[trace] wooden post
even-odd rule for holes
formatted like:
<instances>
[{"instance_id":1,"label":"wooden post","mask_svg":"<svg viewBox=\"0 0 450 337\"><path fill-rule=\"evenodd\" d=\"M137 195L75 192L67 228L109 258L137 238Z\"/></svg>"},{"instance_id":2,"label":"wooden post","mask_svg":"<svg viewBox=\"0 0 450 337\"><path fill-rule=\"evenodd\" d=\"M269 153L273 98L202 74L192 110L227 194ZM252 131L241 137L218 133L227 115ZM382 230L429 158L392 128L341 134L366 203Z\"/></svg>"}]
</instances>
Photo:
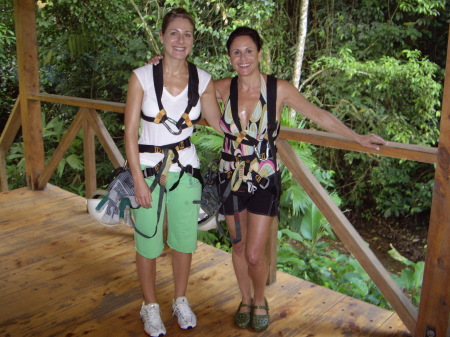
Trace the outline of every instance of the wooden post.
<instances>
[{"instance_id":1,"label":"wooden post","mask_svg":"<svg viewBox=\"0 0 450 337\"><path fill-rule=\"evenodd\" d=\"M89 114L89 110L82 108L84 113L82 122L83 130L84 157L85 175L85 186L86 198L90 198L93 192L97 189L96 174L96 167L95 144L95 136L93 128L90 126L87 115Z\"/></svg>"},{"instance_id":2,"label":"wooden post","mask_svg":"<svg viewBox=\"0 0 450 337\"><path fill-rule=\"evenodd\" d=\"M423 283L421 295L418 319L415 335L417 337L445 337L450 336L450 327L449 323L450 313L450 200L450 37L449 35L443 99L442 112L435 179L429 228L428 232L427 249Z\"/></svg>"},{"instance_id":3,"label":"wooden post","mask_svg":"<svg viewBox=\"0 0 450 337\"><path fill-rule=\"evenodd\" d=\"M266 284L268 285L272 284L276 282L277 264L277 257L278 235L278 218L274 217L271 223L266 244L265 251L266 258L268 265L268 278Z\"/></svg>"},{"instance_id":4,"label":"wooden post","mask_svg":"<svg viewBox=\"0 0 450 337\"><path fill-rule=\"evenodd\" d=\"M27 184L30 189L38 189L38 178L44 168L44 153L40 101L28 100L28 94L39 93L39 83L37 43L36 30L35 7L35 1L31 0L14 0L14 7L17 53L17 57L19 81L19 96L21 112L23 137L24 143L27 177Z\"/></svg>"}]
</instances>

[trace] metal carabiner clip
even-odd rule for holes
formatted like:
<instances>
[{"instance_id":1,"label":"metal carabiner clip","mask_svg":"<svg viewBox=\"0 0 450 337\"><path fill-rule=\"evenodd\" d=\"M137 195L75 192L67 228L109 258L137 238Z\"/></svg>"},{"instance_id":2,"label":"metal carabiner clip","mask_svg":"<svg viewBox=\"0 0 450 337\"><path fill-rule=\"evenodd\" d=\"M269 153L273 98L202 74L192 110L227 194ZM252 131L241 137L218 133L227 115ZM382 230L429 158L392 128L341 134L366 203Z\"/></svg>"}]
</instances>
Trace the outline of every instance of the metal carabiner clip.
<instances>
[{"instance_id":1,"label":"metal carabiner clip","mask_svg":"<svg viewBox=\"0 0 450 337\"><path fill-rule=\"evenodd\" d=\"M182 129L177 127L177 131L173 131L166 122L165 120L162 124L166 127L169 132L174 135L180 135L182 131ZM167 121L171 123L176 127L177 121L174 120L174 119L167 117Z\"/></svg>"},{"instance_id":2,"label":"metal carabiner clip","mask_svg":"<svg viewBox=\"0 0 450 337\"><path fill-rule=\"evenodd\" d=\"M261 162L261 155L257 147L258 146L252 146L254 147L254 151L258 160L258 162Z\"/></svg>"}]
</instances>

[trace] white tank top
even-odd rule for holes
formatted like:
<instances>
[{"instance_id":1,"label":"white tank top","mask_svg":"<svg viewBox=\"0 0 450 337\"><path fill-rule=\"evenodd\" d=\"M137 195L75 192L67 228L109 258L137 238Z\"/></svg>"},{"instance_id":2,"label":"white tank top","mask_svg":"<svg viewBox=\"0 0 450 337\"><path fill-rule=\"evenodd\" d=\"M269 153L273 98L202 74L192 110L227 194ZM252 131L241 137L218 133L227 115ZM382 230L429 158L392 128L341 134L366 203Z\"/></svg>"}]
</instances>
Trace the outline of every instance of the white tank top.
<instances>
[{"instance_id":1,"label":"white tank top","mask_svg":"<svg viewBox=\"0 0 450 337\"><path fill-rule=\"evenodd\" d=\"M179 142L191 136L193 132L194 127L188 127L182 130L181 135L174 135L168 131L164 125L146 121L141 119L141 129L138 144L153 145L160 146ZM149 117L156 117L159 111L153 80L153 65L147 65L133 70L141 84L144 94L141 108L144 114ZM187 94L188 92L187 87L178 96L172 96L164 87L161 100L168 117L176 121L178 121L185 110L187 105L188 99ZM196 151L194 143L188 148L178 151L180 163L184 166L191 165L195 168L201 167ZM163 157L163 154L157 153L140 153L140 164L150 167L154 167ZM199 80L199 95L202 95L211 79L211 75L199 68L197 68ZM189 116L191 120L197 119L201 113L201 105L199 100L196 106L191 109ZM171 172L178 172L182 169L176 164L173 164L170 169ZM166 121L171 128L175 127L170 122Z\"/></svg>"}]
</instances>

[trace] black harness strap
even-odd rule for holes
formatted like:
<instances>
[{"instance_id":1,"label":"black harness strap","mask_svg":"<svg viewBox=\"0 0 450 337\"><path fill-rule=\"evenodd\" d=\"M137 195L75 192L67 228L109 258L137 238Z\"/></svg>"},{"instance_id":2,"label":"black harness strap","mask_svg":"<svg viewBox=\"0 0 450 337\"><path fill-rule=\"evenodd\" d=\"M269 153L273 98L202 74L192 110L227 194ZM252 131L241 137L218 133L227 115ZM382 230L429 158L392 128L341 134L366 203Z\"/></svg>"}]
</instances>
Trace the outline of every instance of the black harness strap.
<instances>
[{"instance_id":1,"label":"black harness strap","mask_svg":"<svg viewBox=\"0 0 450 337\"><path fill-rule=\"evenodd\" d=\"M268 118L268 137L271 154L274 160L275 166L277 168L277 149L275 145L274 139L274 135L275 131L279 133L281 123L277 125L276 120L276 112L277 90L277 79L271 75L267 75L267 94L268 100L267 104ZM281 182L280 175L275 173L274 177L275 193L275 200L278 200L280 196ZM277 207L277 213L278 221L280 217L279 207Z\"/></svg>"},{"instance_id":2,"label":"black harness strap","mask_svg":"<svg viewBox=\"0 0 450 337\"><path fill-rule=\"evenodd\" d=\"M182 171L180 175L179 180L173 185L169 191L174 190L178 185L181 178L184 173L188 174L199 180L203 187L203 183L200 168L195 168L190 165L185 166L181 164L179 160L179 156L178 151L182 150L191 146L190 138L186 138L178 143L174 143L160 146L140 144L138 146L140 153L146 152L151 153L160 153L165 154L167 149L172 149L174 156L172 162L178 164ZM144 177L147 178L157 174L158 171L161 167L165 158L164 158L153 167L148 167L143 170Z\"/></svg>"},{"instance_id":3,"label":"black harness strap","mask_svg":"<svg viewBox=\"0 0 450 337\"><path fill-rule=\"evenodd\" d=\"M146 116L141 110L141 118L146 121L158 124L162 123L171 133L177 135L181 134L182 130L198 122L201 118L201 116L194 120L189 119L189 114L192 108L197 105L199 98L198 87L199 89L199 81L197 69L195 65L189 62L188 63L189 76L188 83L188 103L184 112L178 121L176 121L168 117L166 112L162 104L163 82L164 84L163 75L163 70L162 61L156 65L153 66L153 79L158 106L160 110L156 117L152 117ZM175 132L167 123L167 121L173 124L177 130Z\"/></svg>"},{"instance_id":4,"label":"black harness strap","mask_svg":"<svg viewBox=\"0 0 450 337\"><path fill-rule=\"evenodd\" d=\"M164 153L164 149L174 149L177 151L187 148L191 146L191 143L190 138L186 138L178 143L175 143L157 146L155 145L151 145L139 144L138 147L140 153L148 152L149 153Z\"/></svg>"}]
</instances>

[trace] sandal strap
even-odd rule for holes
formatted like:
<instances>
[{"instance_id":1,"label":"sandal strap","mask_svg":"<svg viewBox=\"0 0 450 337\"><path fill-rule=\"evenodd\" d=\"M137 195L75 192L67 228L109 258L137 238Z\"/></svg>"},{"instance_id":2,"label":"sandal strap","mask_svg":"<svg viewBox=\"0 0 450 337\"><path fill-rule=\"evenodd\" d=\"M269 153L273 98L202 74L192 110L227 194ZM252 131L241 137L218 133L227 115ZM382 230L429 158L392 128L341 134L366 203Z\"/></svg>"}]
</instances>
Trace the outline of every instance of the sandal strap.
<instances>
[{"instance_id":1,"label":"sandal strap","mask_svg":"<svg viewBox=\"0 0 450 337\"><path fill-rule=\"evenodd\" d=\"M246 304L241 302L239 306L239 307L238 311L241 307L244 307L253 308L254 306L250 304Z\"/></svg>"},{"instance_id":2,"label":"sandal strap","mask_svg":"<svg viewBox=\"0 0 450 337\"><path fill-rule=\"evenodd\" d=\"M269 307L265 305L261 305L257 306L253 306L253 309L264 309L268 311L269 311Z\"/></svg>"},{"instance_id":3,"label":"sandal strap","mask_svg":"<svg viewBox=\"0 0 450 337\"><path fill-rule=\"evenodd\" d=\"M253 305L253 310L258 309L264 309L268 312L267 313L269 312L269 308L268 303L266 298L265 300L265 305Z\"/></svg>"}]
</instances>

